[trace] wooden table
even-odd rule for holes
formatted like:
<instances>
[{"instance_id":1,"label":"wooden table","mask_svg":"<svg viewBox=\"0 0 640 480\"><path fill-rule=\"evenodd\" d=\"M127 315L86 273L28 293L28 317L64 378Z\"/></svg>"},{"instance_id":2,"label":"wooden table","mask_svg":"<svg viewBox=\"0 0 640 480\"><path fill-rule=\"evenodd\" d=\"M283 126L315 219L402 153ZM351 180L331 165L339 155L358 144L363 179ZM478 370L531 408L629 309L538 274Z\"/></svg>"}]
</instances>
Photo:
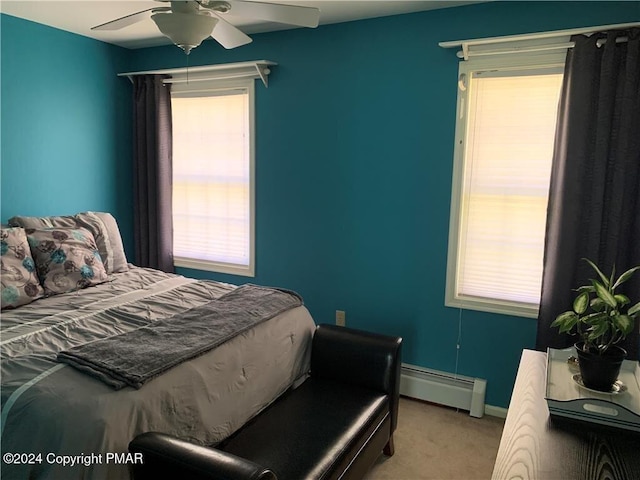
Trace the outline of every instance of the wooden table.
<instances>
[{"instance_id":1,"label":"wooden table","mask_svg":"<svg viewBox=\"0 0 640 480\"><path fill-rule=\"evenodd\" d=\"M522 356L497 457L491 480L516 479L563 480L640 480L640 433L557 417L551 419L545 398L546 374L546 353L524 350Z\"/></svg>"}]
</instances>

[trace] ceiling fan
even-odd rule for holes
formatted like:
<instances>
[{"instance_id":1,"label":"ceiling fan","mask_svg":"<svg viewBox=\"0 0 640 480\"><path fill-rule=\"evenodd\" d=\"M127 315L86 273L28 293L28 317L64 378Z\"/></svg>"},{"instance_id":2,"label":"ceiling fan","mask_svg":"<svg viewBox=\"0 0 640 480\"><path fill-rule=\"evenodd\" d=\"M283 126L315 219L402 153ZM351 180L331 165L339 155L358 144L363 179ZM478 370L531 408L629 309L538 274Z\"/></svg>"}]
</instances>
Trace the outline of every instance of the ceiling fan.
<instances>
[{"instance_id":1,"label":"ceiling fan","mask_svg":"<svg viewBox=\"0 0 640 480\"><path fill-rule=\"evenodd\" d=\"M155 7L135 13L92 27L92 30L117 30L146 19L150 16L162 34L171 39L173 43L184 50L187 55L205 39L210 36L220 43L225 48L230 49L250 43L252 39L235 26L223 19L222 15L229 13L234 15L299 26L316 28L319 21L319 12L317 8L270 3L235 0L191 0L187 1L170 1L171 7ZM155 0L159 2L169 2L169 0Z\"/></svg>"}]
</instances>

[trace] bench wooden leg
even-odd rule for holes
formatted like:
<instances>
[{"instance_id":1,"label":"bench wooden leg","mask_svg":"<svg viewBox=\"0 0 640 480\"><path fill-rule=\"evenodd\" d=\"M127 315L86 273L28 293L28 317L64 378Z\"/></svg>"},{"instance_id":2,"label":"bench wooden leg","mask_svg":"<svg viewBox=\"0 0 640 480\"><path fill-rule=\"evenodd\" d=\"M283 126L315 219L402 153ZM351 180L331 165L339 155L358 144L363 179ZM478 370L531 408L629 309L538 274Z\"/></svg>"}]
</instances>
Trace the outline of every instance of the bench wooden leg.
<instances>
[{"instance_id":1,"label":"bench wooden leg","mask_svg":"<svg viewBox=\"0 0 640 480\"><path fill-rule=\"evenodd\" d=\"M391 436L388 441L383 450L384 455L389 456L389 457L394 455L395 450L394 448L393 437Z\"/></svg>"}]
</instances>

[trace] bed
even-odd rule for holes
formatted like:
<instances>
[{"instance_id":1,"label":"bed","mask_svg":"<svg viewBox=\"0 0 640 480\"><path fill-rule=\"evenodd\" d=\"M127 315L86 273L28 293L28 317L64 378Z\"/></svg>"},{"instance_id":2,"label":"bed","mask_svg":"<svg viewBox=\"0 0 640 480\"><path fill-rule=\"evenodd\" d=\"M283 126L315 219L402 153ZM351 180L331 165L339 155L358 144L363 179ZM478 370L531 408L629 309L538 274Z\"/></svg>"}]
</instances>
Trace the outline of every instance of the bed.
<instances>
[{"instance_id":1,"label":"bed","mask_svg":"<svg viewBox=\"0 0 640 480\"><path fill-rule=\"evenodd\" d=\"M199 444L216 444L230 435L286 390L305 378L308 372L310 347L315 325L305 305L294 307L246 330L216 348L172 368L145 383L141 388L128 387L117 389L55 358L59 352L177 318L183 313L222 298L240 287L220 282L197 280L128 264L117 271L108 272L106 281L70 292L43 296L16 308L3 310L0 323L2 363L2 453L22 453L20 464L2 463L2 479L50 478L55 479L128 479L131 459L112 455L126 453L128 444L137 434L148 431L162 431Z\"/></svg>"}]
</instances>

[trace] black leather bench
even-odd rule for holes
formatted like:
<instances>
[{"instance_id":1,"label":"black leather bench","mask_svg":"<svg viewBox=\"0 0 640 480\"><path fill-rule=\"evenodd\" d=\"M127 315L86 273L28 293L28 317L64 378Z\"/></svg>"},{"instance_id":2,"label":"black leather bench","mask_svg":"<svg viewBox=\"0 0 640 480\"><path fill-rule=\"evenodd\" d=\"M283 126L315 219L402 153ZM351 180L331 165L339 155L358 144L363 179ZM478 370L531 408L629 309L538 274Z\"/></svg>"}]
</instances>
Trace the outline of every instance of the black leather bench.
<instances>
[{"instance_id":1,"label":"black leather bench","mask_svg":"<svg viewBox=\"0 0 640 480\"><path fill-rule=\"evenodd\" d=\"M139 435L129 445L130 452L143 454L144 463L132 467L135 480L164 478L215 479L269 479L290 480L313 479L361 479L382 453L393 455L393 433L397 424L402 338L385 336L331 325L320 325L315 332L312 345L310 377L299 387L284 394L225 441L213 448L196 445L162 433L152 432Z\"/></svg>"}]
</instances>

